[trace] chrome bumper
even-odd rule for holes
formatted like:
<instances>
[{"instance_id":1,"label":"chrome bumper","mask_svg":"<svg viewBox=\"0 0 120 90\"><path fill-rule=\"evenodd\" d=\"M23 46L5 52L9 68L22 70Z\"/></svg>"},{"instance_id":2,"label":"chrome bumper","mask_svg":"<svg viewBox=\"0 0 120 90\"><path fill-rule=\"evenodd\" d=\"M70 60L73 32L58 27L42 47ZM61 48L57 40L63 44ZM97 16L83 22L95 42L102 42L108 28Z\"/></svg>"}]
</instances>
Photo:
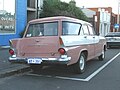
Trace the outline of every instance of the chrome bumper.
<instances>
[{"instance_id":1,"label":"chrome bumper","mask_svg":"<svg viewBox=\"0 0 120 90\"><path fill-rule=\"evenodd\" d=\"M71 57L64 56L60 58L40 58L42 59L42 63L49 63L47 64L51 63L55 64L53 63L57 63L60 64L58 63L63 64L67 64L71 59ZM28 63L28 59L26 58L20 58L13 56L11 56L11 58L10 56L8 60L11 62L22 63Z\"/></svg>"}]
</instances>

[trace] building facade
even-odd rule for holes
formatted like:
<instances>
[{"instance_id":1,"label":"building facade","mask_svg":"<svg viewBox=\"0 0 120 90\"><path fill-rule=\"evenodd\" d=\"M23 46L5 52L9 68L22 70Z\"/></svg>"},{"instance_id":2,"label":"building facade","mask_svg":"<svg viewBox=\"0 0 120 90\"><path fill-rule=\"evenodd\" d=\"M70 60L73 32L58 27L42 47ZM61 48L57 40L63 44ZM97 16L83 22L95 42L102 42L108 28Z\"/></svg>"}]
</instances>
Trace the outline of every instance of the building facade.
<instances>
[{"instance_id":1,"label":"building facade","mask_svg":"<svg viewBox=\"0 0 120 90\"><path fill-rule=\"evenodd\" d=\"M91 10L86 8L81 8L82 12L88 17L88 22L91 23L96 31L97 32L98 32L97 29L96 24L96 20L97 22L95 15L96 17L96 11Z\"/></svg>"},{"instance_id":2,"label":"building facade","mask_svg":"<svg viewBox=\"0 0 120 90\"><path fill-rule=\"evenodd\" d=\"M110 29L111 21L110 23L111 14L107 11L105 9L99 8L99 10L98 10L100 14L99 27L99 32L101 36L105 36L109 31L110 33Z\"/></svg>"},{"instance_id":3,"label":"building facade","mask_svg":"<svg viewBox=\"0 0 120 90\"><path fill-rule=\"evenodd\" d=\"M112 8L110 7L101 7L97 8L87 8L96 12L96 14L97 15L93 16L95 23L96 28L96 32L100 34L101 36L105 36L108 32L114 32L117 30L114 28L114 24L118 23L117 22L117 16L112 12Z\"/></svg>"},{"instance_id":4,"label":"building facade","mask_svg":"<svg viewBox=\"0 0 120 90\"><path fill-rule=\"evenodd\" d=\"M23 30L26 24L27 16L26 17L27 11L26 13L27 6L27 2L24 0L9 0L10 4L9 2L9 6L12 6L10 7L6 6L8 5L8 1L7 3L8 0L0 0L0 3L2 7L0 7L0 46L7 45L9 45L9 39L15 38L19 37L19 33ZM23 3L24 1L24 5Z\"/></svg>"},{"instance_id":5,"label":"building facade","mask_svg":"<svg viewBox=\"0 0 120 90\"><path fill-rule=\"evenodd\" d=\"M27 22L33 19L38 18L39 18L40 13L42 10L43 4L43 0L27 0Z\"/></svg>"},{"instance_id":6,"label":"building facade","mask_svg":"<svg viewBox=\"0 0 120 90\"><path fill-rule=\"evenodd\" d=\"M15 38L20 38L20 33L24 30L26 25L28 21L36 18L39 17L39 14L41 10L43 4L43 0L9 0L9 7L8 4L8 0L0 0L0 46L9 46L9 40Z\"/></svg>"}]
</instances>

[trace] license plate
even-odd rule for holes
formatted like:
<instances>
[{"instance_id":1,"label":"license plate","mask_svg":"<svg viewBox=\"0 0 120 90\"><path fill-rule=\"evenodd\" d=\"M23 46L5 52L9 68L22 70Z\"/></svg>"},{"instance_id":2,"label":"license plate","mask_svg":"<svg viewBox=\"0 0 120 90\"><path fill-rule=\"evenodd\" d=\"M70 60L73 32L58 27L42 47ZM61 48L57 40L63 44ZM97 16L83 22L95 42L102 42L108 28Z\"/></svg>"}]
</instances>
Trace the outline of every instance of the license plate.
<instances>
[{"instance_id":1,"label":"license plate","mask_svg":"<svg viewBox=\"0 0 120 90\"><path fill-rule=\"evenodd\" d=\"M27 64L41 64L42 60L41 58L28 58L27 62L29 63Z\"/></svg>"}]
</instances>

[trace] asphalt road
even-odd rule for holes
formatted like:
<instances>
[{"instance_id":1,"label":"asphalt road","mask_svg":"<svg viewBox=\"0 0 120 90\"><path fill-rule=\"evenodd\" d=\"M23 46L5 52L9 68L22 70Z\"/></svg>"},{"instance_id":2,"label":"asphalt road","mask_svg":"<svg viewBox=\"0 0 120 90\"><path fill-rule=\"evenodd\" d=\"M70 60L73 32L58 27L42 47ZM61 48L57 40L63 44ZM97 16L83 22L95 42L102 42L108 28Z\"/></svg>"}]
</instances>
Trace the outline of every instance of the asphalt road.
<instances>
[{"instance_id":1,"label":"asphalt road","mask_svg":"<svg viewBox=\"0 0 120 90\"><path fill-rule=\"evenodd\" d=\"M106 57L104 61L98 61L97 59L87 62L87 68L84 74L74 74L74 73L69 70L71 69L62 66L46 67L43 70L36 73L37 72L27 72L23 74L16 75L11 77L8 77L0 79L0 90L120 90L120 49L108 49L106 53Z\"/></svg>"},{"instance_id":2,"label":"asphalt road","mask_svg":"<svg viewBox=\"0 0 120 90\"><path fill-rule=\"evenodd\" d=\"M8 65L9 61L8 63L8 57L10 56L8 52L8 49L1 50L0 48L0 70L4 69L5 67L6 69L5 65Z\"/></svg>"}]
</instances>

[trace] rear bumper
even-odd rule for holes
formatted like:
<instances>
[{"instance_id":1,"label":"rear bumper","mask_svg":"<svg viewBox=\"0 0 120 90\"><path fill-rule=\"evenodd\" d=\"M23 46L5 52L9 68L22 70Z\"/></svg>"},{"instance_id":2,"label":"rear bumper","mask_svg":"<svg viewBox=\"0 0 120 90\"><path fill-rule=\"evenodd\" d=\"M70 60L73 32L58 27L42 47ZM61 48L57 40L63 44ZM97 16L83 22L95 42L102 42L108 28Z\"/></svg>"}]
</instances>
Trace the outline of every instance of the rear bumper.
<instances>
[{"instance_id":1,"label":"rear bumper","mask_svg":"<svg viewBox=\"0 0 120 90\"><path fill-rule=\"evenodd\" d=\"M64 58L40 58L42 59L42 63L40 64L68 64L68 63L71 59L71 57L66 57ZM23 63L28 64L28 60L29 59L25 58L11 57L13 56L9 57L9 60L8 58L9 62L18 63Z\"/></svg>"}]
</instances>

